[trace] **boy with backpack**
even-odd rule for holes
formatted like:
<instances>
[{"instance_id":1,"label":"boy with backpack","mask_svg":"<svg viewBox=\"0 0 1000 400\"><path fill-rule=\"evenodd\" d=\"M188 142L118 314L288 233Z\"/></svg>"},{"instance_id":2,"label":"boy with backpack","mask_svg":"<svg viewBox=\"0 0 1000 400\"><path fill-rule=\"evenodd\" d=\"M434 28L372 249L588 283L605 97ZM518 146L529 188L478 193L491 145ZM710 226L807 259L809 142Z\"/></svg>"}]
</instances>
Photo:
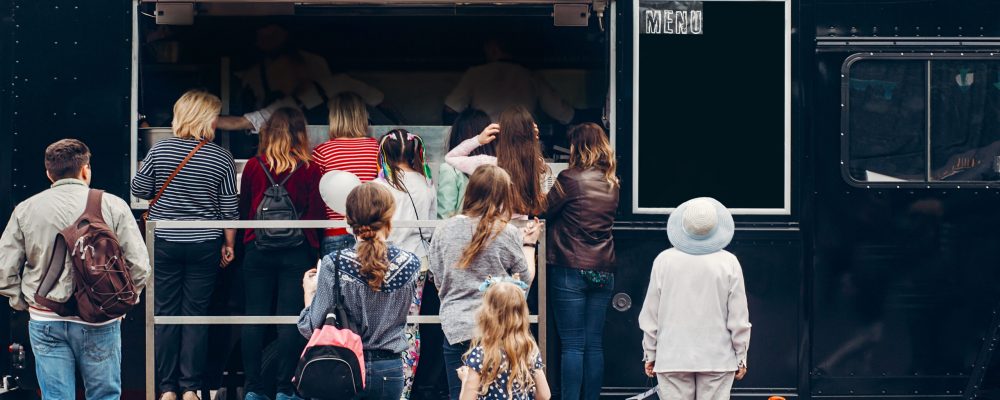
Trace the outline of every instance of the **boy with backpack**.
<instances>
[{"instance_id":1,"label":"boy with backpack","mask_svg":"<svg viewBox=\"0 0 1000 400\"><path fill-rule=\"evenodd\" d=\"M74 372L79 365L88 400L119 399L121 394L121 316L138 302L150 270L148 253L128 204L121 198L89 188L91 178L90 151L84 143L74 139L64 139L49 145L45 152L46 174L53 183L51 187L17 205L0 239L0 295L10 298L10 305L17 310L28 310L30 343L35 357L36 372L43 399L71 399L76 397Z\"/></svg>"}]
</instances>

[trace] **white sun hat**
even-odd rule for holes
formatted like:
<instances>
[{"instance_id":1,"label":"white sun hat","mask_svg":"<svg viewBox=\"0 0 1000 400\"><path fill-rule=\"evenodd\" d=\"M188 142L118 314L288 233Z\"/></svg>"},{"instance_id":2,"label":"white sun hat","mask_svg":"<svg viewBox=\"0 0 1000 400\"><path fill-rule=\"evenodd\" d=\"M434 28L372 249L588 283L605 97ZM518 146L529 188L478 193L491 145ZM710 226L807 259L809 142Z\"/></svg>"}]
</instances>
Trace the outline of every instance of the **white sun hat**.
<instances>
[{"instance_id":1,"label":"white sun hat","mask_svg":"<svg viewBox=\"0 0 1000 400\"><path fill-rule=\"evenodd\" d=\"M670 214L667 224L668 239L675 248L689 254L698 255L713 253L723 249L731 242L734 233L735 225L731 213L717 200L707 197L702 197L689 200L681 204Z\"/></svg>"}]
</instances>

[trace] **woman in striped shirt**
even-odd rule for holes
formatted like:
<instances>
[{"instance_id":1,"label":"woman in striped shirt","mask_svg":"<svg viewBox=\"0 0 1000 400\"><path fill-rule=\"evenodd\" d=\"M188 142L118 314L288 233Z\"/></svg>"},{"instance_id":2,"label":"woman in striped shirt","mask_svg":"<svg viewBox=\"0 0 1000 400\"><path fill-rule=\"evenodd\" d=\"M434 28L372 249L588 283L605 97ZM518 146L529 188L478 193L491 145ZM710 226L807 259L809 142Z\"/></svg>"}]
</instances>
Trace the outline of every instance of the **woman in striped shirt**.
<instances>
[{"instance_id":1,"label":"woman in striped shirt","mask_svg":"<svg viewBox=\"0 0 1000 400\"><path fill-rule=\"evenodd\" d=\"M378 173L377 159L379 150L378 142L373 138L367 136L368 124L368 113L364 102L361 97L353 93L345 92L337 95L330 100L329 124L330 128L330 139L316 147L312 154L313 161L319 166L323 174L333 170L345 171L355 174L362 183L374 180ZM327 255L338 250L354 248L356 242L354 236L350 235L345 228L334 228L326 230L321 249L323 255ZM344 216L326 207L327 219L340 221L344 220Z\"/></svg>"},{"instance_id":2,"label":"woman in striped shirt","mask_svg":"<svg viewBox=\"0 0 1000 400\"><path fill-rule=\"evenodd\" d=\"M212 142L221 105L220 98L203 91L188 91L174 104L172 125L175 137L157 142L148 153L131 184L132 194L141 199L152 199L149 209L149 220L235 220L239 218L235 166L231 153ZM206 314L215 284L219 267L226 267L234 258L235 229L155 229L155 314L159 316L201 316ZM158 386L164 400L175 400L180 390L184 400L198 400L197 393L201 388L207 350L207 327L198 325L157 325L156 330L157 339L155 349ZM167 185L167 179L190 153L190 159Z\"/></svg>"}]
</instances>

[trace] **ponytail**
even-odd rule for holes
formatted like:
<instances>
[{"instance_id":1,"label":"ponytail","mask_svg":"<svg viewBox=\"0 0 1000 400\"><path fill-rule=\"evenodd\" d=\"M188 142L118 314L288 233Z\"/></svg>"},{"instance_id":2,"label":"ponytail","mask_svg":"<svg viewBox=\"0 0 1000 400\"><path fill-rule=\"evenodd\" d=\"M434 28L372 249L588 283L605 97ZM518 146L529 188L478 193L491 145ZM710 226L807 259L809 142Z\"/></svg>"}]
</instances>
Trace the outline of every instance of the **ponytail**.
<instances>
[{"instance_id":1,"label":"ponytail","mask_svg":"<svg viewBox=\"0 0 1000 400\"><path fill-rule=\"evenodd\" d=\"M391 229L391 219L394 212L394 201L391 193L380 185L370 182L361 185L351 191L347 199L346 221L359 240L357 251L361 274L367 281L369 287L374 291L380 290L389 267L388 254L388 245L385 239Z\"/></svg>"}]
</instances>

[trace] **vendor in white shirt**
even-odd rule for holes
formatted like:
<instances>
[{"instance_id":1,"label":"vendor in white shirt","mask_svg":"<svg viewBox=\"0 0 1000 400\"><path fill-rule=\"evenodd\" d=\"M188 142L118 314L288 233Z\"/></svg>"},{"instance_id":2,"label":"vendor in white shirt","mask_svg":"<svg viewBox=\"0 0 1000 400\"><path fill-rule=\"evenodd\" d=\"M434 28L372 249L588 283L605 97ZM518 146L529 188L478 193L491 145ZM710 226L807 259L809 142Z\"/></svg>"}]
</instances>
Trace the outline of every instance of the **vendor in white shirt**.
<instances>
[{"instance_id":1,"label":"vendor in white shirt","mask_svg":"<svg viewBox=\"0 0 1000 400\"><path fill-rule=\"evenodd\" d=\"M562 124L567 124L572 121L575 113L574 108L564 101L541 76L518 64L509 61L512 57L499 40L486 41L484 49L488 63L470 68L463 75L458 85L445 99L446 112L459 113L470 107L485 112L496 122L501 112L513 106L520 105L534 111L540 108L543 112Z\"/></svg>"},{"instance_id":2,"label":"vendor in white shirt","mask_svg":"<svg viewBox=\"0 0 1000 400\"><path fill-rule=\"evenodd\" d=\"M225 130L250 130L257 133L273 112L281 107L299 107L308 117L311 113L325 118L328 112L325 106L328 99L342 92L353 92L362 97L367 105L374 107L381 105L385 95L377 89L343 73L334 74L330 71L328 63L322 56L297 49L290 43L288 32L278 25L271 24L263 27L257 31L256 47L263 53L264 57L262 61L248 69L235 74L243 83L244 88L249 90L254 97L257 110L240 116L221 116L218 123L219 128Z\"/></svg>"}]
</instances>

